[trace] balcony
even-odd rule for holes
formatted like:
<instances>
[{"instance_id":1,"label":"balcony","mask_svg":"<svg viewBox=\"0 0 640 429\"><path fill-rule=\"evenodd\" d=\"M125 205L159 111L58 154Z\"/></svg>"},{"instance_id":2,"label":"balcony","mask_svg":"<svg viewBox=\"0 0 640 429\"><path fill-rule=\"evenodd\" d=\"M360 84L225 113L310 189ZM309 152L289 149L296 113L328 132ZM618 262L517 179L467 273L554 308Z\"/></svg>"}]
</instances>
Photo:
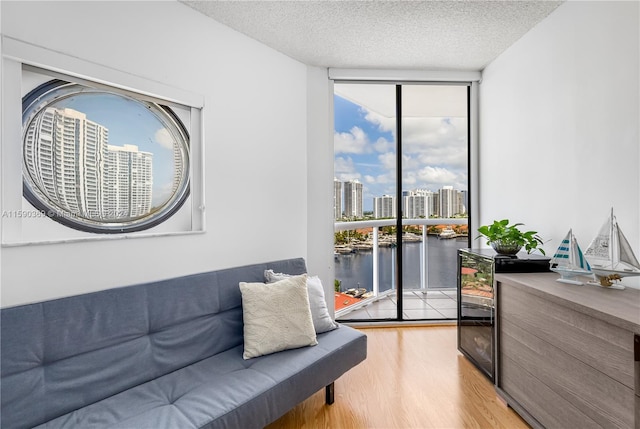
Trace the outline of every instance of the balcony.
<instances>
[{"instance_id":1,"label":"balcony","mask_svg":"<svg viewBox=\"0 0 640 429\"><path fill-rule=\"evenodd\" d=\"M340 321L397 320L398 300L395 269L396 243L395 234L386 234L380 231L386 227L395 227L396 219L383 219L351 222L335 222L334 232L349 231L353 234L346 234L342 243L335 246L335 277L340 284L335 296L336 318ZM403 219L403 262L402 319L419 321L453 320L457 319L456 291L457 249L469 247L467 228L468 218L433 218L429 219Z\"/></svg>"}]
</instances>

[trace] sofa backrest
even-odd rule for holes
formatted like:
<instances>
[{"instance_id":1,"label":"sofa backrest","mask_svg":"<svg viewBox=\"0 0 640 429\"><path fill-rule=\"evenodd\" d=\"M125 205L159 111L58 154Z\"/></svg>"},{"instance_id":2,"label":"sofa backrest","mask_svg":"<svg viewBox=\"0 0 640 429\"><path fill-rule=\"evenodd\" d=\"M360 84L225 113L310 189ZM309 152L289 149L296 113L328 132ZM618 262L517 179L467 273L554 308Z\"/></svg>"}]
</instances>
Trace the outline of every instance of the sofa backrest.
<instances>
[{"instance_id":1,"label":"sofa backrest","mask_svg":"<svg viewBox=\"0 0 640 429\"><path fill-rule=\"evenodd\" d=\"M244 343L239 281L262 282L265 269L296 274L307 272L303 258L298 258L203 273L4 309L0 310L0 374L1 416L0 425L3 429L34 426Z\"/></svg>"}]
</instances>

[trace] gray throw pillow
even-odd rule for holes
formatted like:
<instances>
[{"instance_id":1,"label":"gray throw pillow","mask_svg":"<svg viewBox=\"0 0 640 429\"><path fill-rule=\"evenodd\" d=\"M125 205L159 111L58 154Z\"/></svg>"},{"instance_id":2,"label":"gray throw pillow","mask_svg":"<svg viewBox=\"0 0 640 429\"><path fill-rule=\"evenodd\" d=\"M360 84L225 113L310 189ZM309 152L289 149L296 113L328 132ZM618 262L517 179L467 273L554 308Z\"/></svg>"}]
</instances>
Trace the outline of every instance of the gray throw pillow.
<instances>
[{"instance_id":1,"label":"gray throw pillow","mask_svg":"<svg viewBox=\"0 0 640 429\"><path fill-rule=\"evenodd\" d=\"M310 307L314 328L317 334L330 331L340 326L333 320L329 314L325 298L323 286L318 276L307 276L306 286L307 285ZM281 273L276 273L272 270L265 270L264 275L266 283L270 283L293 277L292 275Z\"/></svg>"}]
</instances>

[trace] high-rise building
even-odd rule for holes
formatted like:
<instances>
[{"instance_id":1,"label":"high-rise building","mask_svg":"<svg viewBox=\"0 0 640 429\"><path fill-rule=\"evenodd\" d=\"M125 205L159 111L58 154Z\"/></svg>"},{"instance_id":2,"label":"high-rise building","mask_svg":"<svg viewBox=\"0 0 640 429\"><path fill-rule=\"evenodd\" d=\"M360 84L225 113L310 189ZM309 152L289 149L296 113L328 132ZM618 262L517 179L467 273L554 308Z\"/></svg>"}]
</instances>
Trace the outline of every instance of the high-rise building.
<instances>
[{"instance_id":1,"label":"high-rise building","mask_svg":"<svg viewBox=\"0 0 640 429\"><path fill-rule=\"evenodd\" d=\"M433 215L437 215L438 211L436 205L438 194L425 189L416 189L411 191L403 191L403 204L404 212L403 216L406 218L427 218Z\"/></svg>"},{"instance_id":2,"label":"high-rise building","mask_svg":"<svg viewBox=\"0 0 640 429\"><path fill-rule=\"evenodd\" d=\"M437 192L433 192L425 189L418 189L402 192L402 203L403 217L408 219L423 218L428 218L432 216L447 218L466 213L464 199L466 193L456 190L451 186L445 186ZM381 197L374 197L373 202L375 218L388 218L397 216L397 208L395 202L395 196L384 195Z\"/></svg>"},{"instance_id":3,"label":"high-rise building","mask_svg":"<svg viewBox=\"0 0 640 429\"><path fill-rule=\"evenodd\" d=\"M334 192L333 196L334 200L334 220L341 219L343 217L342 210L342 182L335 178L334 179Z\"/></svg>"},{"instance_id":4,"label":"high-rise building","mask_svg":"<svg viewBox=\"0 0 640 429\"><path fill-rule=\"evenodd\" d=\"M440 216L444 218L449 218L459 214L463 213L463 209L462 198L460 191L456 190L451 186L445 186L439 191L440 199Z\"/></svg>"},{"instance_id":5,"label":"high-rise building","mask_svg":"<svg viewBox=\"0 0 640 429\"><path fill-rule=\"evenodd\" d=\"M176 192L182 182L182 177L184 173L184 168L186 164L183 158L183 155L180 146L173 141L173 159L174 157L173 165L174 171L172 187L172 195Z\"/></svg>"},{"instance_id":6,"label":"high-rise building","mask_svg":"<svg viewBox=\"0 0 640 429\"><path fill-rule=\"evenodd\" d=\"M462 201L462 209L461 213L465 215L468 211L468 191L466 190L461 190L460 193Z\"/></svg>"},{"instance_id":7,"label":"high-rise building","mask_svg":"<svg viewBox=\"0 0 640 429\"><path fill-rule=\"evenodd\" d=\"M373 205L374 207L374 218L378 219L381 218L391 218L396 217L397 209L396 211L395 196L384 195L381 197L374 197Z\"/></svg>"},{"instance_id":8,"label":"high-rise building","mask_svg":"<svg viewBox=\"0 0 640 429\"><path fill-rule=\"evenodd\" d=\"M104 172L102 181L103 187L103 211L106 218L138 217L150 213L152 206L152 153L139 151L136 145L125 145L121 147L108 145L105 155L105 163L108 167Z\"/></svg>"},{"instance_id":9,"label":"high-rise building","mask_svg":"<svg viewBox=\"0 0 640 429\"><path fill-rule=\"evenodd\" d=\"M344 189L344 216L348 218L363 218L363 186L357 179L343 183Z\"/></svg>"},{"instance_id":10,"label":"high-rise building","mask_svg":"<svg viewBox=\"0 0 640 429\"><path fill-rule=\"evenodd\" d=\"M433 192L429 195L428 200L428 210L429 216L441 217L440 216L440 194L435 192Z\"/></svg>"},{"instance_id":11,"label":"high-rise building","mask_svg":"<svg viewBox=\"0 0 640 429\"><path fill-rule=\"evenodd\" d=\"M108 144L108 128L88 119L84 113L68 108L60 109L48 106L29 126L24 143L25 165L30 178L45 198L57 206L73 214L90 219L113 220L143 215L151 211L152 183L152 153L138 151L137 146L129 145L119 147Z\"/></svg>"},{"instance_id":12,"label":"high-rise building","mask_svg":"<svg viewBox=\"0 0 640 429\"><path fill-rule=\"evenodd\" d=\"M404 210L403 217L408 218L422 218L426 217L427 197L424 195L411 194L403 197L403 204Z\"/></svg>"}]
</instances>

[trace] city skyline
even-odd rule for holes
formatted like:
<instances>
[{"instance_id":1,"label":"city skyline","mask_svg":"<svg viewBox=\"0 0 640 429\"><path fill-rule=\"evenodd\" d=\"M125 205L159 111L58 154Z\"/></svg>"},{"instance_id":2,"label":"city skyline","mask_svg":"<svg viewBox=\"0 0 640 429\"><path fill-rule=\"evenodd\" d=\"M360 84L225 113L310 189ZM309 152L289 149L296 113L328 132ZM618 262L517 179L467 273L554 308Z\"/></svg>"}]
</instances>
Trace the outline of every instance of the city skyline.
<instances>
[{"instance_id":1,"label":"city skyline","mask_svg":"<svg viewBox=\"0 0 640 429\"><path fill-rule=\"evenodd\" d=\"M444 186L436 191L424 189L415 189L402 192L402 214L404 218L425 218L433 216L448 218L467 214L467 191L455 189L451 186ZM334 220L355 219L367 218L370 214L373 218L384 218L397 217L396 195L382 195L373 197L372 205L373 211L363 211L363 185L356 179L344 183L334 177Z\"/></svg>"}]
</instances>

